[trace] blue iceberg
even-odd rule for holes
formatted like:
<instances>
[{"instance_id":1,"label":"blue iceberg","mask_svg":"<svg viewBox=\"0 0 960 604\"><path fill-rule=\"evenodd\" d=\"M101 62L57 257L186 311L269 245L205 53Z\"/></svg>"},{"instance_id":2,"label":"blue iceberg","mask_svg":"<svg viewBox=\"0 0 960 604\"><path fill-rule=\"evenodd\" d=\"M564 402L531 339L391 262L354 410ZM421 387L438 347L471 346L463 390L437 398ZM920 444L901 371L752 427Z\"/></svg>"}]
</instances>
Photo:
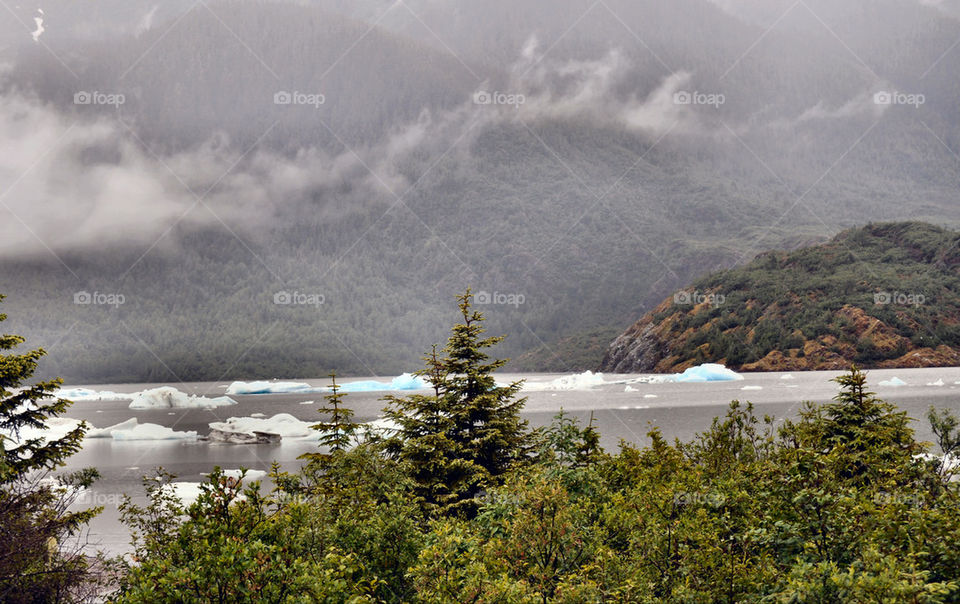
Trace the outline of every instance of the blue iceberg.
<instances>
[{"instance_id":1,"label":"blue iceberg","mask_svg":"<svg viewBox=\"0 0 960 604\"><path fill-rule=\"evenodd\" d=\"M680 374L676 374L676 382L714 382L735 381L744 380L742 376L720 364L707 363L694 367L689 368Z\"/></svg>"}]
</instances>

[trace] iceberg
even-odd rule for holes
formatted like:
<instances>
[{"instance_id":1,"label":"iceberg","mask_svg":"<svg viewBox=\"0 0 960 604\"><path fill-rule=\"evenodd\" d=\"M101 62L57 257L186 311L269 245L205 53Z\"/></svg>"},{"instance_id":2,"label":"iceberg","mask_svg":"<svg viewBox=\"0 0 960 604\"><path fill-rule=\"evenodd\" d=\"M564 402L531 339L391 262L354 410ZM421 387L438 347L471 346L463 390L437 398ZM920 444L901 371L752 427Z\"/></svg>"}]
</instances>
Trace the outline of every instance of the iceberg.
<instances>
[{"instance_id":1,"label":"iceberg","mask_svg":"<svg viewBox=\"0 0 960 604\"><path fill-rule=\"evenodd\" d=\"M676 375L676 381L681 383L696 382L712 382L733 381L744 380L742 376L720 364L707 363L695 367L691 367L680 374Z\"/></svg>"},{"instance_id":2,"label":"iceberg","mask_svg":"<svg viewBox=\"0 0 960 604\"><path fill-rule=\"evenodd\" d=\"M25 427L19 430L19 439L10 430L0 430L1 435L9 451L16 448L27 441L38 439L45 442L49 442L61 439L81 425L82 420L55 417L45 419L43 427Z\"/></svg>"},{"instance_id":3,"label":"iceberg","mask_svg":"<svg viewBox=\"0 0 960 604\"><path fill-rule=\"evenodd\" d=\"M214 398L193 395L189 395L171 387L161 387L153 389L146 390L136 394L129 406L130 409L158 409L181 408L195 408L208 409L223 406L235 405L236 401L226 396Z\"/></svg>"},{"instance_id":4,"label":"iceberg","mask_svg":"<svg viewBox=\"0 0 960 604\"><path fill-rule=\"evenodd\" d=\"M260 381L247 382L235 381L228 386L226 390L226 395L244 395L298 393L312 392L313 388L308 383L300 382L282 382Z\"/></svg>"},{"instance_id":5,"label":"iceberg","mask_svg":"<svg viewBox=\"0 0 960 604\"><path fill-rule=\"evenodd\" d=\"M316 422L304 422L289 414L281 413L269 418L241 417L232 417L223 422L214 422L209 424L211 431L210 436L211 440L236 444L260 444L264 442L278 442L283 437L303 439L318 434L309 427Z\"/></svg>"},{"instance_id":6,"label":"iceberg","mask_svg":"<svg viewBox=\"0 0 960 604\"><path fill-rule=\"evenodd\" d=\"M907 384L906 382L897 377L894 377L889 380L880 381L877 386L886 387L895 387L906 386Z\"/></svg>"},{"instance_id":7,"label":"iceberg","mask_svg":"<svg viewBox=\"0 0 960 604\"><path fill-rule=\"evenodd\" d=\"M246 382L236 381L227 386L226 395L288 394L295 393L306 394L328 393L332 390L328 386L313 387L309 384L304 382L288 382L260 381ZM372 380L363 380L339 384L339 391L345 393L420 390L431 388L429 382L410 373L405 373L387 382Z\"/></svg>"},{"instance_id":8,"label":"iceberg","mask_svg":"<svg viewBox=\"0 0 960 604\"><path fill-rule=\"evenodd\" d=\"M944 380L941 378L934 382L927 383L927 386L941 387L945 385Z\"/></svg>"},{"instance_id":9,"label":"iceberg","mask_svg":"<svg viewBox=\"0 0 960 604\"><path fill-rule=\"evenodd\" d=\"M131 400L137 395L126 393L121 393L110 391L98 391L86 388L72 388L60 390L56 394L57 397L69 400L75 402L82 402L112 400Z\"/></svg>"},{"instance_id":10,"label":"iceberg","mask_svg":"<svg viewBox=\"0 0 960 604\"><path fill-rule=\"evenodd\" d=\"M625 388L624 392L638 392L638 390L629 385L628 384Z\"/></svg>"},{"instance_id":11,"label":"iceberg","mask_svg":"<svg viewBox=\"0 0 960 604\"><path fill-rule=\"evenodd\" d=\"M606 384L602 373L594 373L589 370L580 374L574 374L563 376L547 382L526 382L523 386L523 391L561 391L586 390Z\"/></svg>"},{"instance_id":12,"label":"iceberg","mask_svg":"<svg viewBox=\"0 0 960 604\"><path fill-rule=\"evenodd\" d=\"M114 429L110 432L110 436L116 441L145 441L168 440L196 440L198 436L196 431L191 431L179 432L167 427L149 423L137 424L125 429Z\"/></svg>"},{"instance_id":13,"label":"iceberg","mask_svg":"<svg viewBox=\"0 0 960 604\"><path fill-rule=\"evenodd\" d=\"M795 379L793 375L791 374L785 374L780 377L781 380L791 380Z\"/></svg>"},{"instance_id":14,"label":"iceberg","mask_svg":"<svg viewBox=\"0 0 960 604\"><path fill-rule=\"evenodd\" d=\"M86 438L98 439L99 438L112 438L113 431L121 431L130 430L138 426L138 421L136 418L132 418L125 421L103 429L99 429L92 427L86 432Z\"/></svg>"},{"instance_id":15,"label":"iceberg","mask_svg":"<svg viewBox=\"0 0 960 604\"><path fill-rule=\"evenodd\" d=\"M383 382L372 380L352 382L348 382L340 385L340 391L345 392L366 392L420 390L429 389L430 385L427 381L420 377L408 373L404 373L388 382ZM329 388L323 388L322 391L329 391Z\"/></svg>"},{"instance_id":16,"label":"iceberg","mask_svg":"<svg viewBox=\"0 0 960 604\"><path fill-rule=\"evenodd\" d=\"M741 390L746 391L754 391L763 390L762 386L753 385L749 385L741 388Z\"/></svg>"}]
</instances>

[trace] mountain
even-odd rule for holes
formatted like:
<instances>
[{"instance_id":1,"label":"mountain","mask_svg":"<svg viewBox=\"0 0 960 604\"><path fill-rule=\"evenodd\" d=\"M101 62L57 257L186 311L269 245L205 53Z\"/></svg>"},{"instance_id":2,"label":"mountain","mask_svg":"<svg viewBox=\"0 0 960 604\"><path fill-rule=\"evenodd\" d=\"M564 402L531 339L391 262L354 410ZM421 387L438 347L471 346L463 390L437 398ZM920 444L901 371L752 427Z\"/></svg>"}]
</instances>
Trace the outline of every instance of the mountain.
<instances>
[{"instance_id":1,"label":"mountain","mask_svg":"<svg viewBox=\"0 0 960 604\"><path fill-rule=\"evenodd\" d=\"M764 253L742 268L712 274L675 293L612 342L601 365L604 372L675 372L703 362L717 362L742 371L841 370L853 364L875 368L956 366L960 359L960 234L925 223L906 222L874 224L844 231L827 243L794 251Z\"/></svg>"},{"instance_id":2,"label":"mountain","mask_svg":"<svg viewBox=\"0 0 960 604\"><path fill-rule=\"evenodd\" d=\"M670 292L713 270L741 265L763 249L797 249L867 220L925 220L945 227L960 226L957 150L960 146L956 74L960 53L948 51L960 34L960 21L920 3L889 0L874 4L845 0L842 9L810 1L822 23L799 8L768 30L763 21L705 0L588 2L577 0L472 3L368 0L188 2L89 1L53 0L14 9L21 22L3 24L0 57L1 190L0 283L11 327L51 352L43 371L77 381L205 379L400 372L419 365L419 355L441 337L453 294L469 285L495 302L484 306L492 332L511 334L504 347L515 369L578 370L596 367L612 332L652 309ZM74 293L122 293L123 305L74 305ZM324 298L322 305L275 305L274 296L284 292ZM124 103L75 103L75 94L95 93ZM33 42L31 17L43 6L45 32ZM274 103L283 91L305 102ZM898 95L877 104L877 92Z\"/></svg>"}]
</instances>

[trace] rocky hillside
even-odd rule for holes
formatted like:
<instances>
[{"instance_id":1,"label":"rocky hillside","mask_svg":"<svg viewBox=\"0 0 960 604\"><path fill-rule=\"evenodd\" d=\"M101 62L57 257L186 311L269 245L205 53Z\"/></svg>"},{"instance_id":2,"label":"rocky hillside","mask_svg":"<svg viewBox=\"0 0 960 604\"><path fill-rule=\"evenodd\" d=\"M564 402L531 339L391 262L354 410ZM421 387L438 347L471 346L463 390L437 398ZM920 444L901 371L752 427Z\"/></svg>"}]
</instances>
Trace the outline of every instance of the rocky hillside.
<instances>
[{"instance_id":1,"label":"rocky hillside","mask_svg":"<svg viewBox=\"0 0 960 604\"><path fill-rule=\"evenodd\" d=\"M852 362L875 368L960 365L960 234L924 222L873 224L843 232L829 242L792 252L770 252L761 255L744 267L712 274L670 297L613 341L600 368L608 372L674 372L702 362L720 362L741 371L816 370L845 368Z\"/></svg>"}]
</instances>

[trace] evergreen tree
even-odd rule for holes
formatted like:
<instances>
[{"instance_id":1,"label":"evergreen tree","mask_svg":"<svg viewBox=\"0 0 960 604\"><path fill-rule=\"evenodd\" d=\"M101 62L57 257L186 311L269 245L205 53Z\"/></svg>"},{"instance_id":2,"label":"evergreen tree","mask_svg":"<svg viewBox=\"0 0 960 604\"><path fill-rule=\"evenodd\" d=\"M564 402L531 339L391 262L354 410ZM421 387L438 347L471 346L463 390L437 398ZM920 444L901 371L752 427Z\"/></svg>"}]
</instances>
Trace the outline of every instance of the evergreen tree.
<instances>
[{"instance_id":1,"label":"evergreen tree","mask_svg":"<svg viewBox=\"0 0 960 604\"><path fill-rule=\"evenodd\" d=\"M45 351L38 349L21 354L0 354L0 602L47 602L73 600L80 588L89 585L88 564L79 551L67 551L65 541L79 532L99 510L94 509L73 513L66 511L80 490L90 486L98 476L94 470L86 470L47 480L49 472L66 464L66 460L81 448L86 425L82 423L59 440L29 436L27 430L47 428L47 420L61 416L72 403L67 400L53 397L61 384L59 379L27 385ZM0 351L11 351L24 342L24 337L3 334L0 338ZM0 322L6 319L6 314L0 314Z\"/></svg>"},{"instance_id":2,"label":"evergreen tree","mask_svg":"<svg viewBox=\"0 0 960 604\"><path fill-rule=\"evenodd\" d=\"M416 374L427 379L435 391L430 395L416 395L404 398L390 396L385 399L391 404L385 413L400 426L397 436L388 446L402 459L410 463L412 473L427 503L440 506L453 513L472 514L477 505L471 500L485 487L496 485L511 466L525 456L526 424L519 416L526 398L517 398L523 382L502 386L496 383L494 372L504 366L508 360L491 360L485 350L501 342L504 337L484 337L483 314L471 309L471 293L468 289L457 298L462 321L454 327L440 358L435 350L425 358L426 367Z\"/></svg>"},{"instance_id":3,"label":"evergreen tree","mask_svg":"<svg viewBox=\"0 0 960 604\"><path fill-rule=\"evenodd\" d=\"M343 400L347 394L340 391L340 387L336 382L336 373L331 373L331 393L323 397L328 405L318 409L319 413L326 415L329 419L311 426L311 429L319 431L321 435L319 445L329 448L330 453L342 452L354 444L360 425L353 421L354 411L343 406ZM319 454L309 453L300 458L316 459Z\"/></svg>"}]
</instances>

